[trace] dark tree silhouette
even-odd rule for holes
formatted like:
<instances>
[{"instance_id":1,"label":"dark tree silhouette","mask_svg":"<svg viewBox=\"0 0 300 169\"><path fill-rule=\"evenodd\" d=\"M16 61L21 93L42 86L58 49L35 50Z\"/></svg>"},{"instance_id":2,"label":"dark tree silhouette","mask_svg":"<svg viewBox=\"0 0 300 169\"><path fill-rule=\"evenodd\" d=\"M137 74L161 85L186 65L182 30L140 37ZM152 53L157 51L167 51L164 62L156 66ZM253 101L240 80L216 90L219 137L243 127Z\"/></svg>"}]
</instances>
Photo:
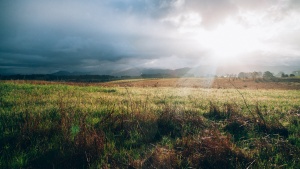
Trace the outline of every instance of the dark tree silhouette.
<instances>
[{"instance_id":1,"label":"dark tree silhouette","mask_svg":"<svg viewBox=\"0 0 300 169\"><path fill-rule=\"evenodd\" d=\"M270 71L266 71L265 73L264 71L263 78L267 79L271 79L274 78L273 72L272 74Z\"/></svg>"}]
</instances>

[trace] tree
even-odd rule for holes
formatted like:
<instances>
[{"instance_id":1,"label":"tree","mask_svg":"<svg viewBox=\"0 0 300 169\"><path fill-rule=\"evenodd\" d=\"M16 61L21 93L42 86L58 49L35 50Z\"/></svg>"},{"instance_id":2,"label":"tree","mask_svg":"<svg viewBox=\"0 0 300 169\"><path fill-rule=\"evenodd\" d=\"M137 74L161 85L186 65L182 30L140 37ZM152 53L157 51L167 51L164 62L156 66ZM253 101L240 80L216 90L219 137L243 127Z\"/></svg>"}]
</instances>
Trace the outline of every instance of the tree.
<instances>
[{"instance_id":1,"label":"tree","mask_svg":"<svg viewBox=\"0 0 300 169\"><path fill-rule=\"evenodd\" d=\"M257 79L259 76L259 72L254 71L252 74L252 76L253 80Z\"/></svg>"},{"instance_id":2,"label":"tree","mask_svg":"<svg viewBox=\"0 0 300 169\"><path fill-rule=\"evenodd\" d=\"M265 73L264 71L263 78L270 79L274 78L274 76L270 71L266 71Z\"/></svg>"},{"instance_id":3,"label":"tree","mask_svg":"<svg viewBox=\"0 0 300 169\"><path fill-rule=\"evenodd\" d=\"M288 74L286 74L282 73L281 76L282 77L288 77Z\"/></svg>"},{"instance_id":4,"label":"tree","mask_svg":"<svg viewBox=\"0 0 300 169\"><path fill-rule=\"evenodd\" d=\"M238 75L238 78L245 78L245 73L244 72L240 72Z\"/></svg>"},{"instance_id":5,"label":"tree","mask_svg":"<svg viewBox=\"0 0 300 169\"><path fill-rule=\"evenodd\" d=\"M295 77L295 75L294 74L290 74L290 77Z\"/></svg>"}]
</instances>

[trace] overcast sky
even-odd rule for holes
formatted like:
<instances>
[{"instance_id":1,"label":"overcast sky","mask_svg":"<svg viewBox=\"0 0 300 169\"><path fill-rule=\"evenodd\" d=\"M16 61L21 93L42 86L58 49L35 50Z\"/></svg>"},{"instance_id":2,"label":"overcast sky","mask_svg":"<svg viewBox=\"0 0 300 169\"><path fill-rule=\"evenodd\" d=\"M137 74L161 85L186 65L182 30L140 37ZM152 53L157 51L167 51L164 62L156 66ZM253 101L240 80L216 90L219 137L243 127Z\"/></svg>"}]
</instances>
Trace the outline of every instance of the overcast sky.
<instances>
[{"instance_id":1,"label":"overcast sky","mask_svg":"<svg viewBox=\"0 0 300 169\"><path fill-rule=\"evenodd\" d=\"M100 0L13 0L0 0L0 72L41 73L52 73L59 70L93 72L110 72L124 70L137 67L154 68L168 68L172 69L205 65L240 65L287 66L300 66L300 0L294 0Z\"/></svg>"}]
</instances>

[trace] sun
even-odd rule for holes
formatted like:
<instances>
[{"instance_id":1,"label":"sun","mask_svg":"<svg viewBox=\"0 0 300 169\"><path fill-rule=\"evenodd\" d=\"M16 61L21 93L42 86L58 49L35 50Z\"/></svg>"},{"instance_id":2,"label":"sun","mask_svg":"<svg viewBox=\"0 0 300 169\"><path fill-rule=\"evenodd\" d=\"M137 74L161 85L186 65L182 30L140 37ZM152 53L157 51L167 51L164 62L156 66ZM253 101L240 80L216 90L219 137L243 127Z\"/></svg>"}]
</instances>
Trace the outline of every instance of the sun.
<instances>
[{"instance_id":1,"label":"sun","mask_svg":"<svg viewBox=\"0 0 300 169\"><path fill-rule=\"evenodd\" d=\"M197 44L202 46L207 50L211 52L211 57L217 62L224 64L236 61L244 55L251 52L261 49L263 45L259 41L261 35L260 31L256 29L248 28L233 21L229 20L223 24L221 24L217 27L215 29L211 30L200 29L196 32Z\"/></svg>"},{"instance_id":2,"label":"sun","mask_svg":"<svg viewBox=\"0 0 300 169\"><path fill-rule=\"evenodd\" d=\"M202 17L199 13L193 12L189 12L173 17L169 17L162 20L162 22L171 23L177 27L175 35L189 43L182 46L182 50L193 50L199 53L199 62L210 62L214 65L220 65L225 64L230 65L234 65L245 62L250 57L255 57L254 54L262 51L267 52L271 50L267 43L263 43L269 40L275 32L270 31L269 27L267 26L259 20L259 16L247 14L240 15L247 19L247 21L241 20L235 17L229 17L212 27L208 28L202 24Z\"/></svg>"}]
</instances>

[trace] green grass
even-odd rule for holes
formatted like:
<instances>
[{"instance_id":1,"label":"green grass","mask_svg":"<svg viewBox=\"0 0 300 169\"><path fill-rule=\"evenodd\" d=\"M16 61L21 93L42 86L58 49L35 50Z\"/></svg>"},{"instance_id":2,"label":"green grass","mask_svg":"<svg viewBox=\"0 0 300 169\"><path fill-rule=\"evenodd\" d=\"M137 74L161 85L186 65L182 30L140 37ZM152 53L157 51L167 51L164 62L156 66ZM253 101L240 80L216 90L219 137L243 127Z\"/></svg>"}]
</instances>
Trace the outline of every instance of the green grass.
<instances>
[{"instance_id":1,"label":"green grass","mask_svg":"<svg viewBox=\"0 0 300 169\"><path fill-rule=\"evenodd\" d=\"M245 90L225 89L177 88L166 87L144 88L127 88L117 87L111 88L92 86L85 87L54 84L45 85L23 84L8 82L0 82L0 168L132 168L245 168L249 167L258 168L300 168L300 91L294 90ZM244 96L247 106L239 92Z\"/></svg>"}]
</instances>

